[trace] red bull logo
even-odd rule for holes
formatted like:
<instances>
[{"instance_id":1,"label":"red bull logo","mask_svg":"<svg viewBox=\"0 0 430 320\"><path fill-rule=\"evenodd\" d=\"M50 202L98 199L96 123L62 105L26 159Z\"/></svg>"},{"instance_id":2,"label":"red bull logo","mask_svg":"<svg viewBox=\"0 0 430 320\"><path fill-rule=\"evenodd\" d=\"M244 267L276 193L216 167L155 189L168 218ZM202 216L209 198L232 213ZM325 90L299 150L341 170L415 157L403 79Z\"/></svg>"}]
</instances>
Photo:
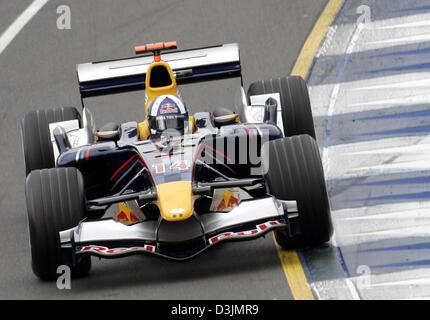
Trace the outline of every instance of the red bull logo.
<instances>
[{"instance_id":1,"label":"red bull logo","mask_svg":"<svg viewBox=\"0 0 430 320\"><path fill-rule=\"evenodd\" d=\"M131 212L128 216L124 211L121 211L120 213L116 215L116 219L118 222L133 223L137 222L140 220L132 213Z\"/></svg>"},{"instance_id":2,"label":"red bull logo","mask_svg":"<svg viewBox=\"0 0 430 320\"><path fill-rule=\"evenodd\" d=\"M230 209L231 209L238 205L240 201L240 195L235 196L235 193L231 190L226 190L223 192L222 199L217 207L217 211L224 211Z\"/></svg>"},{"instance_id":3,"label":"red bull logo","mask_svg":"<svg viewBox=\"0 0 430 320\"><path fill-rule=\"evenodd\" d=\"M137 215L135 214L131 208L130 204L126 203L120 203L119 206L119 214L118 211L114 210L114 216L116 220L116 221L129 224L134 223L141 221Z\"/></svg>"},{"instance_id":4,"label":"red bull logo","mask_svg":"<svg viewBox=\"0 0 430 320\"><path fill-rule=\"evenodd\" d=\"M175 105L171 103L168 102L160 106L159 113L162 114L170 114L175 113L175 114L179 113L178 107Z\"/></svg>"}]
</instances>

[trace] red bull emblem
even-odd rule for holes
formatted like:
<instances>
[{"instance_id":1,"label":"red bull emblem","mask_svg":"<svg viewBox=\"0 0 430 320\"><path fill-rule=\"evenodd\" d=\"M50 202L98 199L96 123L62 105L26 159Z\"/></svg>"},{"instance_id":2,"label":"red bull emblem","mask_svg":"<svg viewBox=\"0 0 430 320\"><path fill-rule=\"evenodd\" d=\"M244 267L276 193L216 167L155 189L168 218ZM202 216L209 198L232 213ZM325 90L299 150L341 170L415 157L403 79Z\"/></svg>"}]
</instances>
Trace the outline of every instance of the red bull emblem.
<instances>
[{"instance_id":1,"label":"red bull emblem","mask_svg":"<svg viewBox=\"0 0 430 320\"><path fill-rule=\"evenodd\" d=\"M116 215L116 218L118 222L133 223L137 222L140 220L132 213L131 212L129 216L123 211L120 212L120 213Z\"/></svg>"},{"instance_id":2,"label":"red bull emblem","mask_svg":"<svg viewBox=\"0 0 430 320\"><path fill-rule=\"evenodd\" d=\"M226 190L223 192L222 199L217 207L217 211L222 211L226 210L231 209L238 205L240 201L240 195L238 194L236 198L234 191L230 190Z\"/></svg>"},{"instance_id":3,"label":"red bull emblem","mask_svg":"<svg viewBox=\"0 0 430 320\"><path fill-rule=\"evenodd\" d=\"M160 114L164 114L179 113L178 107L175 105L171 103L167 102L160 107L159 112Z\"/></svg>"},{"instance_id":4,"label":"red bull emblem","mask_svg":"<svg viewBox=\"0 0 430 320\"><path fill-rule=\"evenodd\" d=\"M116 221L124 223L129 224L135 223L141 221L142 219L137 216L129 203L119 203L119 212L115 210L114 211L114 216L116 220Z\"/></svg>"}]
</instances>

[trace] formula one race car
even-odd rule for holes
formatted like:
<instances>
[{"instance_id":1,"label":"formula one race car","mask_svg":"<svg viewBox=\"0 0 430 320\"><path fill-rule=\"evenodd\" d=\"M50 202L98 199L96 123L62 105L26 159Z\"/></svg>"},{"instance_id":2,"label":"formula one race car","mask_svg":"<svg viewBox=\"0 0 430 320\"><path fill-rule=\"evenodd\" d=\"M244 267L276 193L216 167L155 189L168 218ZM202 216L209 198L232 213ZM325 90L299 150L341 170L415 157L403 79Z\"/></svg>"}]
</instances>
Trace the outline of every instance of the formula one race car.
<instances>
[{"instance_id":1,"label":"formula one race car","mask_svg":"<svg viewBox=\"0 0 430 320\"><path fill-rule=\"evenodd\" d=\"M74 275L84 275L90 271L91 255L108 258L144 253L179 261L191 259L216 244L232 240L251 240L274 230L277 243L284 248L318 245L328 241L333 232L323 170L317 144L306 81L299 77L288 77L256 82L250 85L247 96L241 84L235 104L235 112L224 108L215 108L213 112L200 112L189 115L178 91L178 84L242 76L238 44L231 44L190 50L164 52L178 47L176 41L136 47L135 51L144 55L126 59L80 64L77 68L83 110L82 115L73 107L33 111L26 114L21 122L26 174L26 196L33 272L42 280L55 279L58 265L69 265ZM91 112L84 104L85 97L129 90L145 90L145 104L144 122L110 123L97 130ZM114 213L106 217L109 210Z\"/></svg>"}]
</instances>

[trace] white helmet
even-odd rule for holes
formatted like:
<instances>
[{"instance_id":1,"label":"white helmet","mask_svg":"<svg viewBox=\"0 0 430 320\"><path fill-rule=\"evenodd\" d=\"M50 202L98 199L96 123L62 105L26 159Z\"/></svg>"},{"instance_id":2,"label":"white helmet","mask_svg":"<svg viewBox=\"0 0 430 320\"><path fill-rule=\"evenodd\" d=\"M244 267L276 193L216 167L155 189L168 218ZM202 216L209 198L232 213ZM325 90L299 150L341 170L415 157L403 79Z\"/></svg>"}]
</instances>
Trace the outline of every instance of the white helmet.
<instances>
[{"instance_id":1,"label":"white helmet","mask_svg":"<svg viewBox=\"0 0 430 320\"><path fill-rule=\"evenodd\" d=\"M183 134L188 132L188 112L184 103L176 95L161 95L153 100L148 107L148 115L149 127L152 135L160 135L164 130L173 129L178 131Z\"/></svg>"}]
</instances>

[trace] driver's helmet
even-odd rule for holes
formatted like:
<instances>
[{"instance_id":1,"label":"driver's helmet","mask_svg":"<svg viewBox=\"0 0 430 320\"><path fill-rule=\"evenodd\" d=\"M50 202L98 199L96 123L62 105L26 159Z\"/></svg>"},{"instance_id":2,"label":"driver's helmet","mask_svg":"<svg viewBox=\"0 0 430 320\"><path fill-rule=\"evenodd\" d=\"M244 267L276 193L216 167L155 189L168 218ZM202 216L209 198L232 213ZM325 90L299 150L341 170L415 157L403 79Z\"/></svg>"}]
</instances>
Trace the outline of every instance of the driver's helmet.
<instances>
[{"instance_id":1,"label":"driver's helmet","mask_svg":"<svg viewBox=\"0 0 430 320\"><path fill-rule=\"evenodd\" d=\"M182 134L188 132L188 112L184 103L176 95L161 95L153 100L148 107L148 118L151 135L161 135L166 130L175 130Z\"/></svg>"}]
</instances>

